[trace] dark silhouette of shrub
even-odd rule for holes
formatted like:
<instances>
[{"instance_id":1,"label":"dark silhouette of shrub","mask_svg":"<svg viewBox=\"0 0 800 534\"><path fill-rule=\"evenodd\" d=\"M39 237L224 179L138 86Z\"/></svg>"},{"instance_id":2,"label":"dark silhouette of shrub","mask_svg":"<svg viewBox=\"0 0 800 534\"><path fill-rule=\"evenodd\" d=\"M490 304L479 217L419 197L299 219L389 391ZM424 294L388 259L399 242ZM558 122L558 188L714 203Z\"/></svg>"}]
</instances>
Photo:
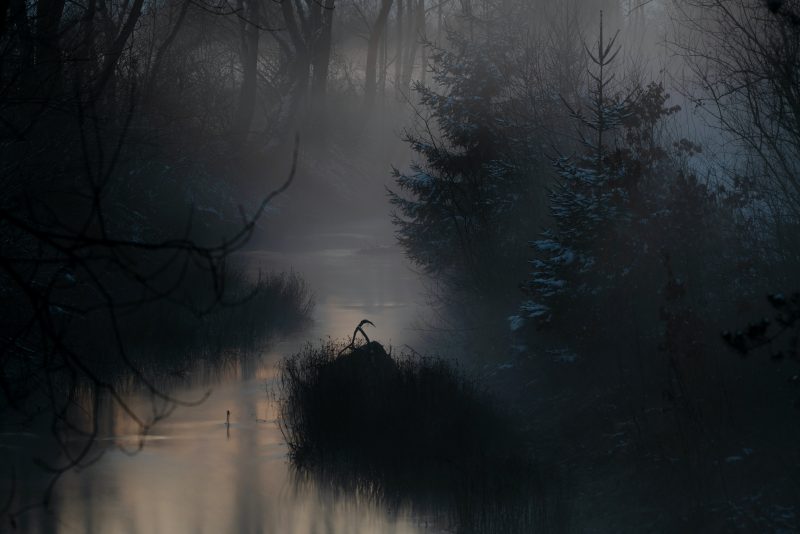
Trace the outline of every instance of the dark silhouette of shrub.
<instances>
[{"instance_id":1,"label":"dark silhouette of shrub","mask_svg":"<svg viewBox=\"0 0 800 534\"><path fill-rule=\"evenodd\" d=\"M363 494L391 508L410 506L414 511L433 516L462 532L529 532L552 520L550 506L545 503L541 470L537 468L528 453L521 433L476 383L465 378L459 370L441 359L416 355L390 355L379 342L369 340L362 345L327 342L317 346L310 344L301 352L285 359L280 365L280 425L290 451L292 464L301 475L312 476L321 487Z\"/></svg>"}]
</instances>

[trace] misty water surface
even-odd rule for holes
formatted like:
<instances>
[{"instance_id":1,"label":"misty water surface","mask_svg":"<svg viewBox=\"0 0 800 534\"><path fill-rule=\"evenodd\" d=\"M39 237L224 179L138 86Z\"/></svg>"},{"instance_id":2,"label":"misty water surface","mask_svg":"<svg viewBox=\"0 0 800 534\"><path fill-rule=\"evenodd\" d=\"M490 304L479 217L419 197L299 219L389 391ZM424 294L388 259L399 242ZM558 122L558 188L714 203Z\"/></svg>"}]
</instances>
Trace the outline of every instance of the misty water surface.
<instances>
[{"instance_id":1,"label":"misty water surface","mask_svg":"<svg viewBox=\"0 0 800 534\"><path fill-rule=\"evenodd\" d=\"M276 409L270 389L275 375L275 363L307 342L330 336L343 339L363 317L374 321L378 327L367 332L385 343L414 343L416 332L411 328L422 311L419 281L389 237L375 234L376 224L370 221L315 234L306 234L291 251L260 250L246 253L240 258L255 271L257 266L296 270L307 279L315 295L316 306L314 326L291 339L276 343L260 359L239 361L222 370L209 384L190 374L191 387L181 387L169 392L180 399L196 399L211 387L211 398L197 407L180 408L154 428L141 452L129 457L114 445L136 446L136 429L126 417L110 415L109 425L115 431L100 438L100 446L109 449L99 462L87 469L69 473L59 482L50 513L33 512L22 517L31 532L96 533L150 533L291 532L296 534L334 532L417 532L420 522L406 516L390 517L373 505L344 496L324 496L311 484L298 483L290 473L284 442L275 420ZM132 398L132 405L147 411L150 399ZM231 427L224 426L226 410L231 410Z\"/></svg>"}]
</instances>

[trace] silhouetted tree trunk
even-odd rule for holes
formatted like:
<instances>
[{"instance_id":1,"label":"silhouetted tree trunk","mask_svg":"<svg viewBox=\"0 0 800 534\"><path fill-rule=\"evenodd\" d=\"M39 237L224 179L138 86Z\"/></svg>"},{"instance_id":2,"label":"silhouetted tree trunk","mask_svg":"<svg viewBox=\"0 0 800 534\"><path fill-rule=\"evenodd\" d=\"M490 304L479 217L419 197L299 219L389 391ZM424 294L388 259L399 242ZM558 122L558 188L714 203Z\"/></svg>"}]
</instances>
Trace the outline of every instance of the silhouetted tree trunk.
<instances>
[{"instance_id":1,"label":"silhouetted tree trunk","mask_svg":"<svg viewBox=\"0 0 800 534\"><path fill-rule=\"evenodd\" d=\"M472 0L461 0L462 16L467 20L469 31L471 38L474 34L474 24L472 4Z\"/></svg>"},{"instance_id":2,"label":"silhouetted tree trunk","mask_svg":"<svg viewBox=\"0 0 800 534\"><path fill-rule=\"evenodd\" d=\"M441 47L443 28L443 12L444 0L441 0L437 7L437 28L436 45Z\"/></svg>"},{"instance_id":3,"label":"silhouetted tree trunk","mask_svg":"<svg viewBox=\"0 0 800 534\"><path fill-rule=\"evenodd\" d=\"M317 105L321 106L326 95L331 51L333 17L335 4L335 0L324 0L324 4L321 3L317 4L323 10L320 19L320 27L318 33L318 37L314 44L313 58L312 63L313 72L312 89L312 95Z\"/></svg>"},{"instance_id":4,"label":"silhouetted tree trunk","mask_svg":"<svg viewBox=\"0 0 800 534\"><path fill-rule=\"evenodd\" d=\"M409 0L407 9L408 21L408 52L405 57L405 61L403 66L402 83L404 90L410 86L415 62L417 56L420 39L420 34L424 25L425 13L424 0Z\"/></svg>"},{"instance_id":5,"label":"silhouetted tree trunk","mask_svg":"<svg viewBox=\"0 0 800 534\"><path fill-rule=\"evenodd\" d=\"M9 0L0 0L0 35L4 35L6 32L8 27L9 13Z\"/></svg>"},{"instance_id":6,"label":"silhouetted tree trunk","mask_svg":"<svg viewBox=\"0 0 800 534\"><path fill-rule=\"evenodd\" d=\"M134 0L129 13L124 23L115 36L111 41L105 55L105 59L101 68L100 74L96 82L92 92L92 98L97 99L103 93L106 86L113 78L114 71L124 51L129 38L133 32L140 17L144 0ZM110 100L114 97L113 91L108 91ZM101 1L100 6L105 5Z\"/></svg>"},{"instance_id":7,"label":"silhouetted tree trunk","mask_svg":"<svg viewBox=\"0 0 800 534\"><path fill-rule=\"evenodd\" d=\"M398 0L396 13L397 25L396 50L394 75L396 96L399 101L402 96L402 89L401 85L402 75L402 66L404 63L404 31L403 27L404 5L403 0Z\"/></svg>"},{"instance_id":8,"label":"silhouetted tree trunk","mask_svg":"<svg viewBox=\"0 0 800 534\"><path fill-rule=\"evenodd\" d=\"M387 41L388 29L383 34L383 38L382 38L379 52L380 60L379 79L378 83L380 92L382 98L385 96L386 80L388 65L388 56L387 51L388 45Z\"/></svg>"},{"instance_id":9,"label":"silhouetted tree trunk","mask_svg":"<svg viewBox=\"0 0 800 534\"><path fill-rule=\"evenodd\" d=\"M65 0L39 0L36 5L36 20L35 59L38 69L40 83L47 84L53 88L59 87L61 82L61 50L59 32L64 10Z\"/></svg>"},{"instance_id":10,"label":"silhouetted tree trunk","mask_svg":"<svg viewBox=\"0 0 800 534\"><path fill-rule=\"evenodd\" d=\"M247 142L248 135L252 122L256 100L257 78L257 67L259 40L259 27L260 13L258 0L248 0L244 6L243 1L239 0L237 7L246 15L240 20L241 40L240 60L243 74L238 104L234 121L233 132L231 139L233 150L240 150Z\"/></svg>"},{"instance_id":11,"label":"silhouetted tree trunk","mask_svg":"<svg viewBox=\"0 0 800 534\"><path fill-rule=\"evenodd\" d=\"M376 80L378 51L381 38L386 27L388 17L392 4L393 0L382 0L381 7L369 37L365 73L365 103L368 109L373 105L375 98L377 86L377 78Z\"/></svg>"},{"instance_id":12,"label":"silhouetted tree trunk","mask_svg":"<svg viewBox=\"0 0 800 534\"><path fill-rule=\"evenodd\" d=\"M167 36L157 49L153 58L147 78L145 92L148 97L153 95L153 90L160 76L160 68L168 51L177 37L188 12L189 8L192 4L192 0L183 0L175 24ZM231 66L231 72L233 72L233 66Z\"/></svg>"},{"instance_id":13,"label":"silhouetted tree trunk","mask_svg":"<svg viewBox=\"0 0 800 534\"><path fill-rule=\"evenodd\" d=\"M418 37L418 41L421 45L420 55L421 53L421 65L420 80L423 84L426 82L427 66L427 47L426 45L427 37L426 16L425 1L423 0L419 0L418 13L417 11Z\"/></svg>"},{"instance_id":14,"label":"silhouetted tree trunk","mask_svg":"<svg viewBox=\"0 0 800 534\"><path fill-rule=\"evenodd\" d=\"M30 24L27 13L25 0L10 0L9 5L9 12L10 22L17 34L20 44L20 67L30 72L33 60L33 40L31 34Z\"/></svg>"},{"instance_id":15,"label":"silhouetted tree trunk","mask_svg":"<svg viewBox=\"0 0 800 534\"><path fill-rule=\"evenodd\" d=\"M281 4L284 21L294 49L292 74L293 80L293 92L290 105L289 116L296 120L302 103L306 102L310 78L310 53L308 45L298 24L298 17L303 24L302 14L299 10L296 17L293 1L283 0Z\"/></svg>"}]
</instances>

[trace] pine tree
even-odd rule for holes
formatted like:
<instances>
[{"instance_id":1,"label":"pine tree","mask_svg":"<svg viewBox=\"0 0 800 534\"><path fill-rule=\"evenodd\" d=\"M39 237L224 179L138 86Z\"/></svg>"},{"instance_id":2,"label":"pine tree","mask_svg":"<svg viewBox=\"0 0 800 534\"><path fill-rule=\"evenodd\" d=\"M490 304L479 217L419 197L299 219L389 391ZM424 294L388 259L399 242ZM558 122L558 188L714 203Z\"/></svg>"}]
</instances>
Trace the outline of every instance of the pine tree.
<instances>
[{"instance_id":1,"label":"pine tree","mask_svg":"<svg viewBox=\"0 0 800 534\"><path fill-rule=\"evenodd\" d=\"M491 283L492 269L484 265L487 259L496 259L496 249L506 239L500 221L514 206L520 197L515 165L509 163L509 147L514 144L507 134L500 109L503 103L503 78L496 55L502 52L473 43L455 34L450 34L453 50L435 49L432 55L434 89L417 82L415 88L422 106L431 114L416 132L407 133L406 139L418 157L407 172L393 171L399 191L389 191L391 202L396 209L394 216L398 239L412 260L428 272L451 284L476 289Z\"/></svg>"},{"instance_id":2,"label":"pine tree","mask_svg":"<svg viewBox=\"0 0 800 534\"><path fill-rule=\"evenodd\" d=\"M609 162L612 151L609 147L624 119L627 100L617 93L609 94L614 75L607 72L619 51L615 46L617 34L605 41L601 13L600 30L596 51L586 50L594 69L588 73L590 81L588 115L578 109L569 108L572 117L582 127L579 131L582 154L576 157L560 157L553 164L559 178L550 195L550 210L553 223L532 246L537 256L531 262L533 270L526 284L526 290L530 298L522 304L522 316L548 322L557 307L573 304L582 296L598 294L609 281L609 273L603 264L608 261L611 253L615 223L626 216L626 191L622 186L623 170ZM519 326L524 321L519 317L513 317L511 326Z\"/></svg>"}]
</instances>

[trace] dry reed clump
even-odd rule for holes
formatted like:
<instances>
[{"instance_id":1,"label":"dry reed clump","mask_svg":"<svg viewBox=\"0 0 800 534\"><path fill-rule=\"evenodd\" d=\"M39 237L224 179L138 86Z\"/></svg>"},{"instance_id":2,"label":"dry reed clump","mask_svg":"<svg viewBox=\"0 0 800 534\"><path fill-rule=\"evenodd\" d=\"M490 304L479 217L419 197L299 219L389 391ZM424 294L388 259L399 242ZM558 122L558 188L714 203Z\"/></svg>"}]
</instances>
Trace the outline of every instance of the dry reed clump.
<instances>
[{"instance_id":1,"label":"dry reed clump","mask_svg":"<svg viewBox=\"0 0 800 534\"><path fill-rule=\"evenodd\" d=\"M300 474L313 477L322 487L360 493L392 507L409 506L419 512L440 517L460 532L510 532L538 530L553 513L544 496L541 471L534 466L521 435L508 417L475 382L468 379L454 366L438 358L388 354L380 343L373 341L356 346L355 340L348 345L330 340L319 345L308 344L303 351L287 358L280 364L280 425L289 448L291 462Z\"/></svg>"}]
</instances>

